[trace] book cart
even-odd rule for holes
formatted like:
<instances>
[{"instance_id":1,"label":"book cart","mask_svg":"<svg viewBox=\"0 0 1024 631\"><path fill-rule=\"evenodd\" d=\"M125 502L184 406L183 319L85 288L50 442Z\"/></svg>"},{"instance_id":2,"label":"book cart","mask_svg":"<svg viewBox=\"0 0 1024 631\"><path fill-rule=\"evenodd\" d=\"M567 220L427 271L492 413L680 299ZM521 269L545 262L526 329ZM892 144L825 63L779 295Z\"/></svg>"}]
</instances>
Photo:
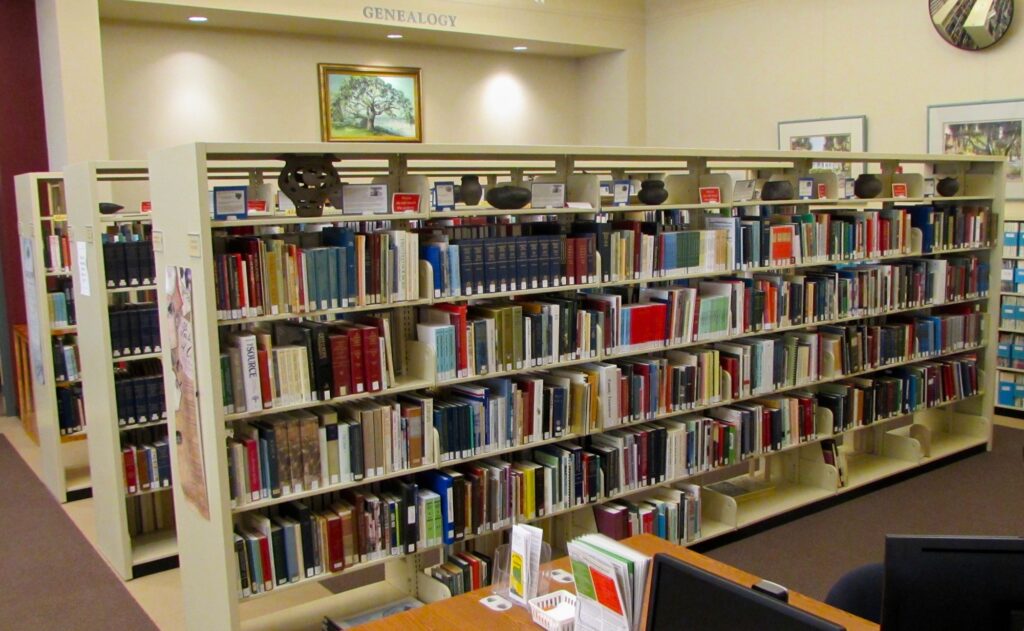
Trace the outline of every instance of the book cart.
<instances>
[{"instance_id":1,"label":"book cart","mask_svg":"<svg viewBox=\"0 0 1024 631\"><path fill-rule=\"evenodd\" d=\"M62 174L53 172L23 173L15 177L19 233L29 344L29 357L32 375L33 414L40 448L42 477L49 491L62 503L90 497L90 475L86 443L87 431L82 412L81 382L74 361L68 367L62 350L55 364L55 348L68 348L68 359L82 356L76 352L77 328L73 318L74 306L72 301L73 269L67 225Z\"/></svg>"},{"instance_id":2,"label":"book cart","mask_svg":"<svg viewBox=\"0 0 1024 631\"><path fill-rule=\"evenodd\" d=\"M410 595L429 601L447 595L447 589L422 571L438 554L499 533L516 520L540 524L556 548L578 529L594 529L594 505L691 483L698 486L701 499L699 534L683 543L703 541L944 458L990 445L996 347L987 341L998 304L999 261L991 240L1000 233L1003 210L1003 162L992 158L922 155L723 151L634 148L280 144L192 144L152 153L150 164L162 339L179 341L162 349L169 424L182 445L172 454L182 577L188 628L299 628L330 614L343 616ZM924 354L913 348L896 359L827 377L820 374L771 391L772 395L810 391L888 370L919 370L922 363L967 362L977 369L962 395L933 399L909 413L897 413L839 427L829 407L816 405L804 437L755 455L689 472L682 466L669 475L607 494L597 493L534 517L493 522L493 529L468 532L452 546L416 540L415 553L393 547L332 572L313 572L254 593L244 591L239 565L241 540L235 533L249 514L289 515L295 499L314 505L340 491L388 488L438 469L518 458L546 444L565 445L760 398L756 393L673 410L658 410L606 426L573 420L562 435L482 452L443 454L441 432L428 430L424 461L354 481L320 483L280 496L238 498L239 470L231 464L249 423L337 403L368 402L415 391L440 393L453 386L526 373L559 371L595 362L626 360L730 340L871 320L888 324L934 313L973 323L968 337L945 340ZM847 211L858 222L866 211L934 205L955 217L972 211L986 214L986 229L922 251L926 237L918 227L905 231L901 247L838 260L808 258L753 268L678 270L647 277L608 277L600 252L592 257L598 273L554 286L441 297L431 262L418 260L420 294L385 304L323 307L299 314L225 311L223 301L240 295L225 293L217 255L220 237L263 231L284 232L383 220L396 229L407 222L493 216L509 221L539 215L555 218L568 214L603 222L626 218L658 220L659 213L685 212L701 219L757 207L767 214L795 208L811 216ZM565 355L541 367L502 367L485 375L438 375L452 366L432 353L435 344L412 338L422 332L396 314L394 343L408 335L395 357L401 368L383 392L359 392L241 412L225 404L232 374L221 355L245 327L303 318L321 320L373 311L410 311L428 305L627 287L770 272L799 272L822 267L943 259L941 270L966 257L974 267L973 286L953 296L858 314L847 312L777 328L680 342L670 339ZM250 172L230 183L244 185L275 179L287 155L332 155L343 182L388 184L388 192L419 193L422 200L416 212L365 216L332 214L307 219L274 212L239 219L213 220L211 191L229 173ZM568 207L507 210L481 207L432 210L429 201L433 183L456 181L461 174L481 174L487 186L506 181L563 182ZM868 199L841 199L842 184L833 174L812 170L815 159L853 162L878 175L887 196L893 183L905 184L906 196ZM737 179L788 180L796 192L801 179L813 179L815 197L768 201L731 199ZM614 206L602 183L651 177L665 180L669 199L659 206L645 206L631 196L625 205ZM923 177L952 175L961 181L961 196L932 199L923 196ZM316 587L323 579L342 576L348 588L338 594ZM703 187L717 187L719 200L701 203ZM590 341L607 339L599 329ZM753 489L734 494L728 488Z\"/></svg>"},{"instance_id":3,"label":"book cart","mask_svg":"<svg viewBox=\"0 0 1024 631\"><path fill-rule=\"evenodd\" d=\"M82 355L89 364L83 375L87 414L95 421L90 426L89 456L93 480L97 541L102 554L119 575L126 580L176 566L176 546L165 407L163 393L159 331L150 236L151 217L132 196L146 198L147 167L143 162L90 162L71 165L65 171L69 221L78 254L76 296L81 328L89 333L80 339ZM117 202L124 207L115 213L103 214L100 206Z\"/></svg>"}]
</instances>

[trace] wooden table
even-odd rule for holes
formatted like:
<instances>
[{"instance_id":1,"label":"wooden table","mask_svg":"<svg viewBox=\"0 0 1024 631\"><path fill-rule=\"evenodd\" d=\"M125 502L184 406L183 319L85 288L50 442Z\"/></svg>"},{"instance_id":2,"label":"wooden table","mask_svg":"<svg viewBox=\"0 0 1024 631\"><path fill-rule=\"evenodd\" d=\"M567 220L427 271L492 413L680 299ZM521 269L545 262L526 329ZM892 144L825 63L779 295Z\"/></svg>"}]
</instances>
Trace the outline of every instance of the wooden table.
<instances>
[{"instance_id":1,"label":"wooden table","mask_svg":"<svg viewBox=\"0 0 1024 631\"><path fill-rule=\"evenodd\" d=\"M532 621L527 609L517 606L503 612L494 612L477 601L491 593L491 588L487 587L360 626L361 631L453 630L484 631L540 629ZM624 544L647 555L665 553L746 586L750 586L759 581L759 577L651 535L640 535L623 540ZM791 590L789 591L789 603L799 608L842 625L849 631L878 631L878 625ZM551 567L569 570L568 557L552 561ZM572 584L552 583L552 590L563 589L574 592Z\"/></svg>"}]
</instances>

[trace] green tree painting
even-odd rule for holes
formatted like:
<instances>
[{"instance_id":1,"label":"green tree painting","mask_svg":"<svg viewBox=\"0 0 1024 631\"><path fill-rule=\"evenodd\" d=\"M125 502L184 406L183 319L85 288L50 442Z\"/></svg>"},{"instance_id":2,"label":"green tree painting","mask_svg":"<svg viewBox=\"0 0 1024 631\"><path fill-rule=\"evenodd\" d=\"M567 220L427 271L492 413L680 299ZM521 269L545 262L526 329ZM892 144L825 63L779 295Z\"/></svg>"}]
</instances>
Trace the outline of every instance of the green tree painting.
<instances>
[{"instance_id":1,"label":"green tree painting","mask_svg":"<svg viewBox=\"0 0 1024 631\"><path fill-rule=\"evenodd\" d=\"M326 75L326 95L322 94L326 102L322 104L329 116L329 136L325 140L420 140L420 125L418 109L418 72L413 75L338 71Z\"/></svg>"}]
</instances>

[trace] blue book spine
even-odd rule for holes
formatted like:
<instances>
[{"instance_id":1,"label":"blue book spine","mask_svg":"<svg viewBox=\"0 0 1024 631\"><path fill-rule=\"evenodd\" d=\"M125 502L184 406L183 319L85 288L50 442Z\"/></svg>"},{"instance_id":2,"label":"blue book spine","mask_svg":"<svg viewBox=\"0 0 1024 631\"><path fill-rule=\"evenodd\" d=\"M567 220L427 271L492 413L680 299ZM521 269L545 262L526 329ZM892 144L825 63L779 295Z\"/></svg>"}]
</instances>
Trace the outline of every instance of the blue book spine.
<instances>
[{"instance_id":1,"label":"blue book spine","mask_svg":"<svg viewBox=\"0 0 1024 631\"><path fill-rule=\"evenodd\" d=\"M290 525L282 525L282 533L284 538L285 546L284 544L287 571L290 582L296 582L300 577L296 549L297 551L295 532L296 529Z\"/></svg>"},{"instance_id":2,"label":"blue book spine","mask_svg":"<svg viewBox=\"0 0 1024 631\"><path fill-rule=\"evenodd\" d=\"M422 257L431 265L434 283L434 297L441 297L444 285L441 261L441 250L439 246L435 244L431 244L423 247Z\"/></svg>"},{"instance_id":3,"label":"blue book spine","mask_svg":"<svg viewBox=\"0 0 1024 631\"><path fill-rule=\"evenodd\" d=\"M462 288L460 268L460 253L458 244L450 244L448 249L449 269L449 281L450 293L453 295L458 295Z\"/></svg>"}]
</instances>

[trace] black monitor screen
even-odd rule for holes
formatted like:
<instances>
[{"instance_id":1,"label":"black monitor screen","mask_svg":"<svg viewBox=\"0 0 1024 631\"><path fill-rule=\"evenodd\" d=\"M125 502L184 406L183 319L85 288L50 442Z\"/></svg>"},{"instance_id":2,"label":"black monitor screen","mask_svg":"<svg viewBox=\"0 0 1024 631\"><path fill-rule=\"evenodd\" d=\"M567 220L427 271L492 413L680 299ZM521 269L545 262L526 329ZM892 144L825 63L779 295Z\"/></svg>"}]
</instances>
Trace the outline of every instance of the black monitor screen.
<instances>
[{"instance_id":1,"label":"black monitor screen","mask_svg":"<svg viewBox=\"0 0 1024 631\"><path fill-rule=\"evenodd\" d=\"M843 627L794 607L777 599L686 563L670 555L658 554L654 557L652 581L646 627L648 631L736 631L742 629L756 629L760 631L794 631L817 630L841 631Z\"/></svg>"},{"instance_id":2,"label":"black monitor screen","mask_svg":"<svg viewBox=\"0 0 1024 631\"><path fill-rule=\"evenodd\" d=\"M886 541L882 627L885 631L965 629L984 629L990 631L1021 631L1024 627L1024 539L1013 537L889 536Z\"/></svg>"}]
</instances>

